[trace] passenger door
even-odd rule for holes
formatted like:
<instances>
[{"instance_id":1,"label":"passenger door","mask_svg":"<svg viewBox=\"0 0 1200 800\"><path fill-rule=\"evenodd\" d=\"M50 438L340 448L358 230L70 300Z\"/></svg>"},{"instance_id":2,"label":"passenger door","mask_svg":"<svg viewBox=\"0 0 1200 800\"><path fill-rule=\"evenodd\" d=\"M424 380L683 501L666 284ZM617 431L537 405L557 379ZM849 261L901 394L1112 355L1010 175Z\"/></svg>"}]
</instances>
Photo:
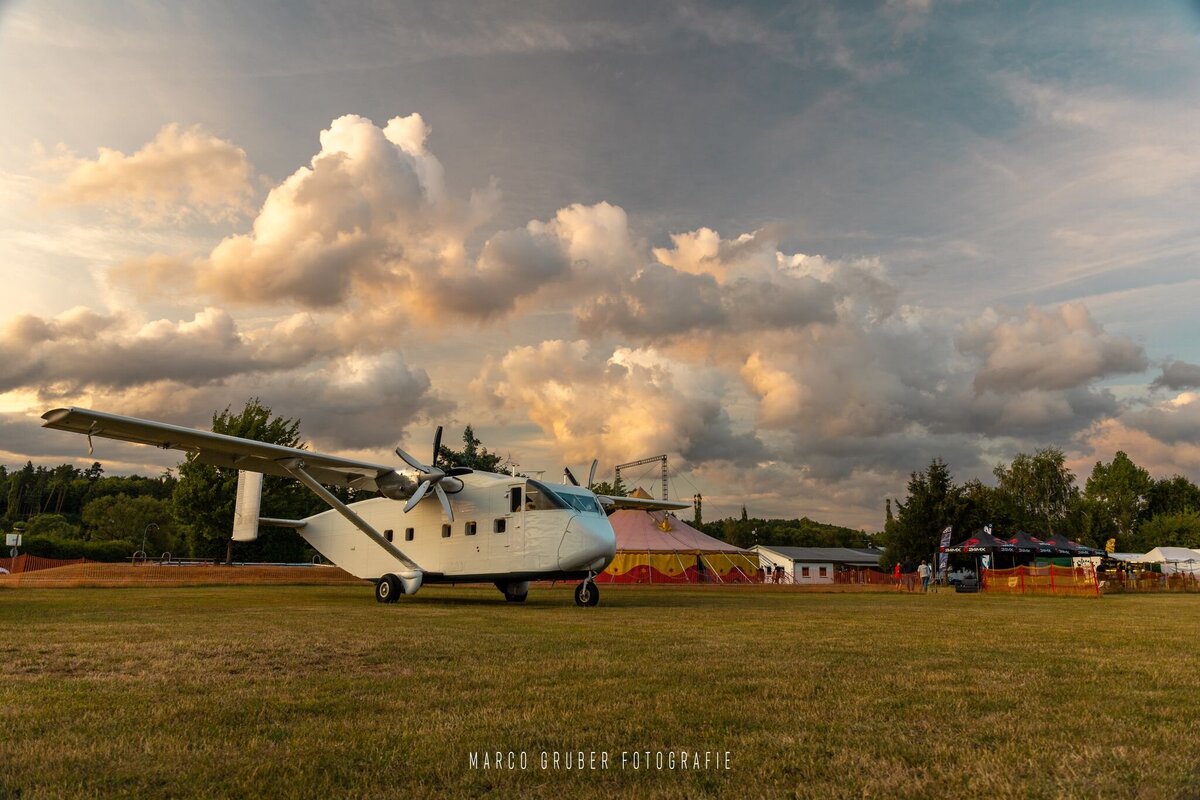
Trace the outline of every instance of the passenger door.
<instances>
[{"instance_id":1,"label":"passenger door","mask_svg":"<svg viewBox=\"0 0 1200 800\"><path fill-rule=\"evenodd\" d=\"M500 569L512 570L520 568L525 549L524 530L524 484L515 484L499 497L491 527L493 562Z\"/></svg>"}]
</instances>

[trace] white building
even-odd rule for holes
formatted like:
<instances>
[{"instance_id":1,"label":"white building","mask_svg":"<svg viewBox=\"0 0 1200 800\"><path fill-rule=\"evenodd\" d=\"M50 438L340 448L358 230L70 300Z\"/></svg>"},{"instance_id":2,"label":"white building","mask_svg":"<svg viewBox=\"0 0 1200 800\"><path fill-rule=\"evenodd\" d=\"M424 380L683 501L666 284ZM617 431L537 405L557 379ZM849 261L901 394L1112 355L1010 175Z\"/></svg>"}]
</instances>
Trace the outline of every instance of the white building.
<instances>
[{"instance_id":1,"label":"white building","mask_svg":"<svg viewBox=\"0 0 1200 800\"><path fill-rule=\"evenodd\" d=\"M767 581L803 584L835 583L835 574L840 570L851 569L878 569L882 551L832 547L796 547L757 545L751 549L758 554L760 566L767 571Z\"/></svg>"}]
</instances>

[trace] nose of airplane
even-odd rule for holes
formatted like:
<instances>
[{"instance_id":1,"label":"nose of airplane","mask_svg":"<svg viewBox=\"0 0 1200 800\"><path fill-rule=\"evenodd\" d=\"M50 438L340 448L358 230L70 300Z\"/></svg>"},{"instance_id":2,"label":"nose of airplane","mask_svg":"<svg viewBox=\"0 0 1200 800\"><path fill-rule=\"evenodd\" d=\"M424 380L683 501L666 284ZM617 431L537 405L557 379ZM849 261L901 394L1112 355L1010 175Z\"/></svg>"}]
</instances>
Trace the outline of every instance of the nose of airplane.
<instances>
[{"instance_id":1,"label":"nose of airplane","mask_svg":"<svg viewBox=\"0 0 1200 800\"><path fill-rule=\"evenodd\" d=\"M574 515L569 522L559 549L559 568L565 571L585 571L600 572L613 560L616 550L616 536L606 517L586 515Z\"/></svg>"}]
</instances>

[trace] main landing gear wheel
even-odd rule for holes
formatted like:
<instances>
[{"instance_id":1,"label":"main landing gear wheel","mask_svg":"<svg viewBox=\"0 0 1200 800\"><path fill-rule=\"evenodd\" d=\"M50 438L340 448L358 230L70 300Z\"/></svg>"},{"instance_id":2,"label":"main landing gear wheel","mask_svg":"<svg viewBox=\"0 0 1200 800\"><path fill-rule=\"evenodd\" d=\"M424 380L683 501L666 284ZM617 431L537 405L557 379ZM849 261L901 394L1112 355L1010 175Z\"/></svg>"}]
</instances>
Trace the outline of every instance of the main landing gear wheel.
<instances>
[{"instance_id":1,"label":"main landing gear wheel","mask_svg":"<svg viewBox=\"0 0 1200 800\"><path fill-rule=\"evenodd\" d=\"M527 598L529 587L529 581L497 581L494 585L504 596L507 602L514 603L523 603Z\"/></svg>"},{"instance_id":2,"label":"main landing gear wheel","mask_svg":"<svg viewBox=\"0 0 1200 800\"><path fill-rule=\"evenodd\" d=\"M578 606L585 607L595 607L599 602L599 591L593 580L589 578L576 586L575 593L575 602Z\"/></svg>"},{"instance_id":3,"label":"main landing gear wheel","mask_svg":"<svg viewBox=\"0 0 1200 800\"><path fill-rule=\"evenodd\" d=\"M389 574L384 576L376 583L375 592L376 600L381 603L396 603L402 591L399 579L395 575Z\"/></svg>"}]
</instances>

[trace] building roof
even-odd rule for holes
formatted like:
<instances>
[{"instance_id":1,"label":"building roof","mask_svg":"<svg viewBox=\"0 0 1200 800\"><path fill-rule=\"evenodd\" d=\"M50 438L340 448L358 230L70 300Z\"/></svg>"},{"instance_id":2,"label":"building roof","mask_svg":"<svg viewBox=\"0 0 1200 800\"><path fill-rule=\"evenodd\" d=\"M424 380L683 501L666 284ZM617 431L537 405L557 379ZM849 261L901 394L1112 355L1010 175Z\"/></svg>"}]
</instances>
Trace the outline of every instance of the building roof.
<instances>
[{"instance_id":1,"label":"building roof","mask_svg":"<svg viewBox=\"0 0 1200 800\"><path fill-rule=\"evenodd\" d=\"M709 536L671 515L660 511L652 512L636 509L621 509L610 515L609 520L616 535L618 551L647 552L688 552L693 553L708 552L742 553L747 552L733 545Z\"/></svg>"},{"instance_id":2,"label":"building roof","mask_svg":"<svg viewBox=\"0 0 1200 800\"><path fill-rule=\"evenodd\" d=\"M835 547L799 547L764 545L758 545L757 547L791 560L805 562L827 562L848 564L858 566L866 566L877 567L884 552L880 551Z\"/></svg>"}]
</instances>

